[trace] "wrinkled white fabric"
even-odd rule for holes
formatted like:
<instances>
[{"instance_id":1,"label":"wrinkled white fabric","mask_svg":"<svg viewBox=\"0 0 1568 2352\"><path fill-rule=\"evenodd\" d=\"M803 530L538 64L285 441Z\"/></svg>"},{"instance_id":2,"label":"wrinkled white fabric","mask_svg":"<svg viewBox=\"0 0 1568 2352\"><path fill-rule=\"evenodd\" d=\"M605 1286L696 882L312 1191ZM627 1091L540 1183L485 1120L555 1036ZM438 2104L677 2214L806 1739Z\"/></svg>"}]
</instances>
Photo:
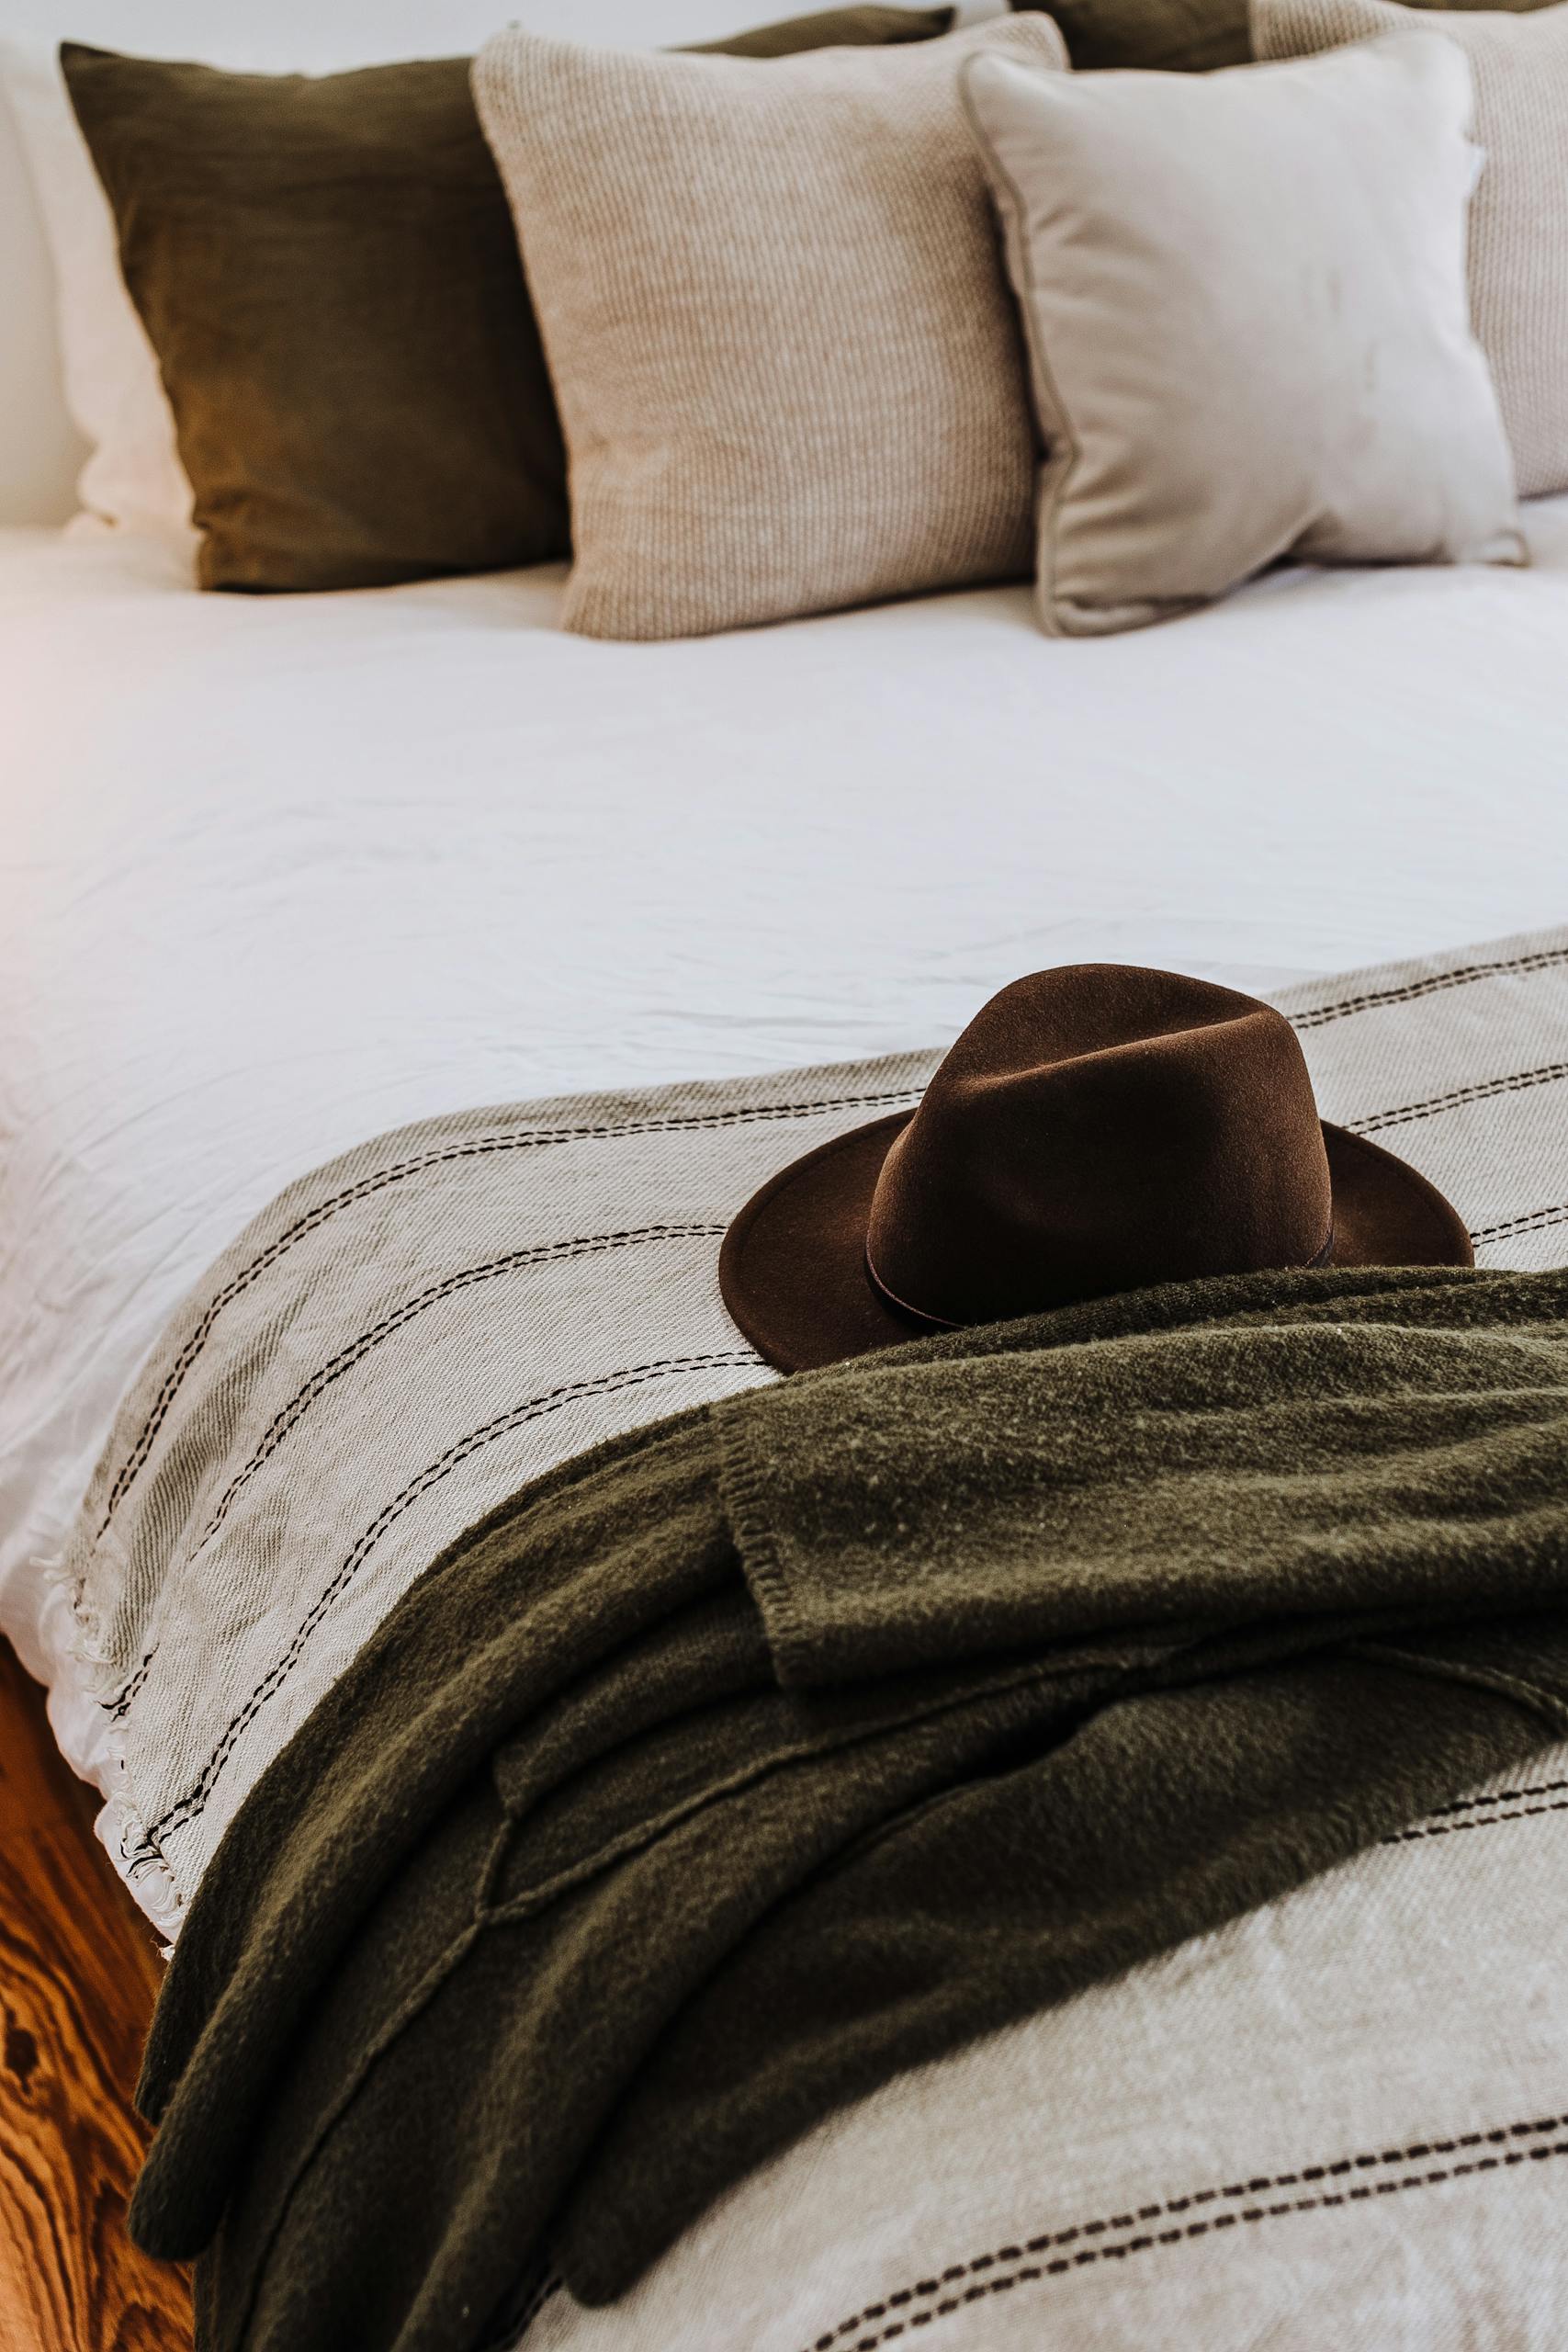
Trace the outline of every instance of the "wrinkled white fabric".
<instances>
[{"instance_id":1,"label":"wrinkled white fabric","mask_svg":"<svg viewBox=\"0 0 1568 2352\"><path fill-rule=\"evenodd\" d=\"M192 595L158 548L0 536L0 1620L35 1665L68 1672L75 1627L48 1573L135 1365L200 1270L287 1182L379 1129L468 1104L944 1043L998 983L1033 965L1096 956L1168 963L1255 983L1561 921L1568 845L1559 699L1568 629L1568 504L1534 511L1532 574L1282 575L1188 624L1094 646L1046 643L1021 588L652 650L562 639L557 574L267 604ZM1556 1758L1249 1919L879 2093L738 2187L618 2307L591 2315L551 2295L525 2335L526 2352L1034 2352L1046 2340L1108 2352L1201 2345L1204 2352L1558 2352L1568 2290L1568 2081L1561 1956L1568 1933L1568 1758ZM1493 1262L1551 1263L1568 1208L1561 1082L1506 1083L1563 1064L1561 958L1542 964L1523 948L1432 963L1417 994L1304 987L1288 999L1329 1108L1475 1199ZM73 1759L112 1778L92 1696L66 1675L54 1714Z\"/></svg>"},{"instance_id":2,"label":"wrinkled white fabric","mask_svg":"<svg viewBox=\"0 0 1568 2352\"><path fill-rule=\"evenodd\" d=\"M563 637L557 571L310 599L198 597L156 542L0 536L0 1627L45 1671L50 1577L119 1396L177 1300L253 1214L294 1177L382 1129L476 1103L694 1076L724 1076L947 1043L996 986L1031 967L1084 958L1143 961L1257 983L1560 921L1568 858L1560 688L1568 644L1568 502L1532 507L1533 571L1280 574L1182 626L1093 646L1043 641L1022 587L924 601L688 644L622 648ZM93 1767L89 1713L62 1688L55 1720L76 1762Z\"/></svg>"},{"instance_id":3,"label":"wrinkled white fabric","mask_svg":"<svg viewBox=\"0 0 1568 2352\"><path fill-rule=\"evenodd\" d=\"M49 1627L58 1683L93 1702L96 1775L107 1797L99 1834L145 1911L170 1937L248 1792L430 1561L535 1477L617 1433L775 1377L727 1316L717 1276L721 1238L742 1205L781 1166L875 1117L912 1108L938 1059L927 1052L775 1074L476 1107L373 1137L286 1188L201 1276L127 1391L75 1528ZM1297 1029L1324 1114L1404 1155L1454 1204L1484 1266L1548 1267L1568 1259L1568 926L1299 986L1276 998Z\"/></svg>"}]
</instances>

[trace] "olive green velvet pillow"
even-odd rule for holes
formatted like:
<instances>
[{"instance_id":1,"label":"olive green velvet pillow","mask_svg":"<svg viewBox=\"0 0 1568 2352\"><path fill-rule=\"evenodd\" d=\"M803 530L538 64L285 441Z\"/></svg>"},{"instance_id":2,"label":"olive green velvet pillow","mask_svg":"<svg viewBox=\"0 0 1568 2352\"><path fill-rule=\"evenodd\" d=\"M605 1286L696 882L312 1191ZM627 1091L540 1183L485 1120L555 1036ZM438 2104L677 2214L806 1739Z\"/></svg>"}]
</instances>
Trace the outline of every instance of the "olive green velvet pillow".
<instances>
[{"instance_id":1,"label":"olive green velvet pillow","mask_svg":"<svg viewBox=\"0 0 1568 2352\"><path fill-rule=\"evenodd\" d=\"M1075 69L1131 68L1198 72L1252 62L1247 0L1013 0L1014 7L1027 11L1039 6L1056 19ZM1413 0L1413 5L1438 10L1467 6L1494 6L1515 13L1528 13L1551 0Z\"/></svg>"},{"instance_id":2,"label":"olive green velvet pillow","mask_svg":"<svg viewBox=\"0 0 1568 2352\"><path fill-rule=\"evenodd\" d=\"M321 77L244 74L64 45L60 59L73 104L116 218L123 273L160 364L193 493L203 586L252 591L327 590L523 565L564 555L570 539L565 452L505 194L473 110L467 58L395 63ZM749 57L931 38L949 29L953 10L851 6L713 45Z\"/></svg>"}]
</instances>

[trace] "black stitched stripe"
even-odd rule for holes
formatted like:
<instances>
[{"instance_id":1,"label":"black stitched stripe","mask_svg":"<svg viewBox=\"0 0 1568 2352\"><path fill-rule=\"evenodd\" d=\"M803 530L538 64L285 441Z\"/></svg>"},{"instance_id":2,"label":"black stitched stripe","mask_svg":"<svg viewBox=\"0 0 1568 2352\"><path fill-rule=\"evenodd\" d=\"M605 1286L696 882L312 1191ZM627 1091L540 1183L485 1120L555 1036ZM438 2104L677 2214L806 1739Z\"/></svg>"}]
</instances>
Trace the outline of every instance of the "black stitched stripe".
<instances>
[{"instance_id":1,"label":"black stitched stripe","mask_svg":"<svg viewBox=\"0 0 1568 2352\"><path fill-rule=\"evenodd\" d=\"M657 1133L687 1133L806 1117L847 1109L890 1109L919 1100L920 1088L885 1092L739 1107L728 1111L629 1121L625 1123L514 1130L448 1146L401 1161L365 1178L304 1213L217 1294L185 1342L154 1399L149 1417L113 1482L97 1534L101 1538L121 1499L143 1464L184 1378L201 1352L221 1312L264 1272L335 1215L386 1188L442 1165L517 1151L552 1148L584 1140L614 1140Z\"/></svg>"},{"instance_id":2,"label":"black stitched stripe","mask_svg":"<svg viewBox=\"0 0 1568 2352\"><path fill-rule=\"evenodd\" d=\"M362 1334L314 1374L275 1418L249 1463L231 1479L206 1528L185 1560L186 1568L218 1531L243 1488L325 1389L361 1361L375 1346L432 1306L479 1283L538 1264L575 1259L619 1248L671 1239L721 1237L726 1228L718 1223L654 1226L603 1235L572 1238L524 1250L445 1277ZM122 1721L144 1683L153 1653L151 1649L123 1689L97 1702L113 1721Z\"/></svg>"},{"instance_id":3,"label":"black stitched stripe","mask_svg":"<svg viewBox=\"0 0 1568 2352\"><path fill-rule=\"evenodd\" d=\"M1468 1796L1436 1809L1420 1822L1383 1837L1379 1843L1389 1846L1419 1841L1462 1830L1485 1829L1498 1825L1568 1810L1568 1781L1558 1780L1491 1793ZM1467 1813L1473 1817L1466 1819L1457 1817Z\"/></svg>"},{"instance_id":4,"label":"black stitched stripe","mask_svg":"<svg viewBox=\"0 0 1568 2352\"><path fill-rule=\"evenodd\" d=\"M1478 1246L1534 1231L1544 1230L1568 1222L1568 1202L1518 1216L1513 1219L1472 1232L1472 1239Z\"/></svg>"},{"instance_id":5,"label":"black stitched stripe","mask_svg":"<svg viewBox=\"0 0 1568 2352\"><path fill-rule=\"evenodd\" d=\"M1365 1134L1401 1125L1419 1122L1472 1103L1568 1080L1568 1061L1452 1090L1447 1093L1346 1124L1348 1132Z\"/></svg>"},{"instance_id":6,"label":"black stitched stripe","mask_svg":"<svg viewBox=\"0 0 1568 2352\"><path fill-rule=\"evenodd\" d=\"M1198 2191L996 2248L915 2282L865 2307L815 2339L808 2352L869 2352L993 2296L1100 2263L1297 2213L1341 2208L1382 2197L1568 2155L1568 2115L1559 2115L1348 2157ZM1244 2202L1276 2191L1305 2190L1265 2204ZM1413 2165L1427 2167L1373 2179L1365 2177ZM1364 2177L1348 2188L1324 2186L1358 2175ZM1191 2221L1184 2217L1210 2205L1222 2209ZM1432 2166L1431 2157L1460 2159ZM1139 2226L1158 2222L1169 2224L1157 2230Z\"/></svg>"},{"instance_id":7,"label":"black stitched stripe","mask_svg":"<svg viewBox=\"0 0 1568 2352\"><path fill-rule=\"evenodd\" d=\"M162 1838L197 1817L242 1733L293 1671L321 1619L390 1527L415 1502L486 1446L533 1421L582 1398L614 1394L674 1374L713 1369L751 1369L760 1359L749 1349L660 1360L569 1384L522 1403L455 1442L432 1463L372 1520L313 1604L288 1646L234 1716L193 1785L145 1831L141 1844L123 1856L133 1869L163 1858Z\"/></svg>"},{"instance_id":8,"label":"black stitched stripe","mask_svg":"<svg viewBox=\"0 0 1568 2352\"><path fill-rule=\"evenodd\" d=\"M1568 1812L1568 1800L1556 1799L1542 1804L1501 1810L1469 1820L1433 1821L1410 1827L1384 1838L1380 1842L1387 1846L1428 1839L1469 1830L1484 1829L1505 1823L1537 1817L1548 1814Z\"/></svg>"},{"instance_id":9,"label":"black stitched stripe","mask_svg":"<svg viewBox=\"0 0 1568 2352\"><path fill-rule=\"evenodd\" d=\"M729 1111L640 1121L506 1132L417 1156L365 1179L310 1210L219 1292L175 1361L140 1435L112 1485L99 1535L141 1467L183 1379L201 1351L220 1314L268 1266L342 1209L388 1186L442 1164L508 1151L545 1148L586 1139L611 1139L659 1132L691 1132L818 1114L840 1109L888 1109L919 1099L919 1088L889 1092L736 1108ZM1308 1030L1382 1004L1409 1001L1434 992L1508 972L1533 972L1568 964L1568 947L1451 968L1398 988L1366 993L1293 1015L1292 1026Z\"/></svg>"},{"instance_id":10,"label":"black stitched stripe","mask_svg":"<svg viewBox=\"0 0 1568 2352\"><path fill-rule=\"evenodd\" d=\"M1470 1810L1514 1804L1532 1797L1568 1792L1568 1779L1483 1794L1468 1796L1434 1809L1428 1818L1435 1819Z\"/></svg>"},{"instance_id":11,"label":"black stitched stripe","mask_svg":"<svg viewBox=\"0 0 1568 2352\"><path fill-rule=\"evenodd\" d=\"M1518 956L1452 967L1414 982L1364 993L1292 1015L1292 1025L1299 1030L1314 1028L1370 1010L1409 1001L1484 978L1513 973L1532 973L1568 965L1568 946L1557 949L1536 951Z\"/></svg>"},{"instance_id":12,"label":"black stitched stripe","mask_svg":"<svg viewBox=\"0 0 1568 2352\"><path fill-rule=\"evenodd\" d=\"M130 1679L113 1696L99 1700L97 1703L114 1721L122 1720L143 1687L157 1650L155 1643L145 1655Z\"/></svg>"},{"instance_id":13,"label":"black stitched stripe","mask_svg":"<svg viewBox=\"0 0 1568 2352\"><path fill-rule=\"evenodd\" d=\"M721 1238L727 1228L721 1222L660 1225L566 1239L522 1250L450 1275L412 1298L364 1332L321 1368L276 1415L251 1459L230 1483L186 1562L186 1566L220 1529L235 1498L316 1400L337 1380L357 1365L382 1342L435 1306L479 1284L537 1266L667 1241Z\"/></svg>"}]
</instances>

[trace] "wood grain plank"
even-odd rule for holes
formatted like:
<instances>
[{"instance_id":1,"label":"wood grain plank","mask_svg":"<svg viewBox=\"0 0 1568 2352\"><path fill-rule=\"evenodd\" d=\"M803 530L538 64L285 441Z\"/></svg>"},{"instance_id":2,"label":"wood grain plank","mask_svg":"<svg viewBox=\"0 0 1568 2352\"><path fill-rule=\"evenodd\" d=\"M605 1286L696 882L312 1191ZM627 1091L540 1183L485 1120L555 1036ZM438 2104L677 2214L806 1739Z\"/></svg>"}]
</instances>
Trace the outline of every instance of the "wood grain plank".
<instances>
[{"instance_id":1,"label":"wood grain plank","mask_svg":"<svg viewBox=\"0 0 1568 2352\"><path fill-rule=\"evenodd\" d=\"M146 2261L125 2236L124 2211L147 2135L131 2102L141 2047L163 1972L154 1939L91 1832L96 1800L62 1762L49 1733L40 1692L0 1643L0 2345L6 2352L188 2352L193 2337L188 2282L182 2271Z\"/></svg>"}]
</instances>

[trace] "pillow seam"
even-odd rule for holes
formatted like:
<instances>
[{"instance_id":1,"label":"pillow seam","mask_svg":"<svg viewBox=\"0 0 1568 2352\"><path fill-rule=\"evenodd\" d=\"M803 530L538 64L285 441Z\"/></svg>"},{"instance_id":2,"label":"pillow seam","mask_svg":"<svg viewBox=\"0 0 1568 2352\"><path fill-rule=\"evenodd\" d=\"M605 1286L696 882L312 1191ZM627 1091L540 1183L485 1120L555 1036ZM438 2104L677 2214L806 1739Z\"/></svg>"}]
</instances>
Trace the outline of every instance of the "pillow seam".
<instances>
[{"instance_id":1,"label":"pillow seam","mask_svg":"<svg viewBox=\"0 0 1568 2352\"><path fill-rule=\"evenodd\" d=\"M1206 596L1138 599L1134 605L1095 605L1060 595L1056 582L1056 525L1073 472L1081 461L1082 445L1045 353L1036 309L1039 289L1030 242L1022 226L1022 199L1018 186L983 125L972 96L971 80L979 57L965 59L960 74L960 98L973 135L990 168L994 187L1005 191L1007 243L1010 253L1018 255L1018 274L1024 286L1016 293L1030 356L1038 410L1051 410L1053 433L1043 413L1039 420L1049 447L1039 471L1040 502L1036 520L1036 601L1046 633L1066 639L1099 637L1106 632L1093 626L1076 627L1070 616L1136 612L1145 618L1172 617L1205 607L1213 600ZM1066 460L1058 464L1054 443L1065 446ZM1042 71L1017 60L1026 74Z\"/></svg>"},{"instance_id":2,"label":"pillow seam","mask_svg":"<svg viewBox=\"0 0 1568 2352\"><path fill-rule=\"evenodd\" d=\"M1022 286L1018 292L1038 408L1052 410L1050 426L1043 413L1039 420L1048 446L1038 476L1039 503L1036 518L1036 599L1053 623L1058 618L1055 535L1051 535L1047 560L1046 515L1055 521L1069 479L1081 456L1081 447L1043 350L1035 307L1037 287L1022 220L1022 200L1018 186L987 131L973 97L972 80L977 59L965 59L960 75L960 98L973 136L990 169L1000 211L1002 192L1006 196L1005 239L1010 256L1016 255ZM1059 441L1066 449L1066 462L1056 465L1055 443Z\"/></svg>"}]
</instances>

